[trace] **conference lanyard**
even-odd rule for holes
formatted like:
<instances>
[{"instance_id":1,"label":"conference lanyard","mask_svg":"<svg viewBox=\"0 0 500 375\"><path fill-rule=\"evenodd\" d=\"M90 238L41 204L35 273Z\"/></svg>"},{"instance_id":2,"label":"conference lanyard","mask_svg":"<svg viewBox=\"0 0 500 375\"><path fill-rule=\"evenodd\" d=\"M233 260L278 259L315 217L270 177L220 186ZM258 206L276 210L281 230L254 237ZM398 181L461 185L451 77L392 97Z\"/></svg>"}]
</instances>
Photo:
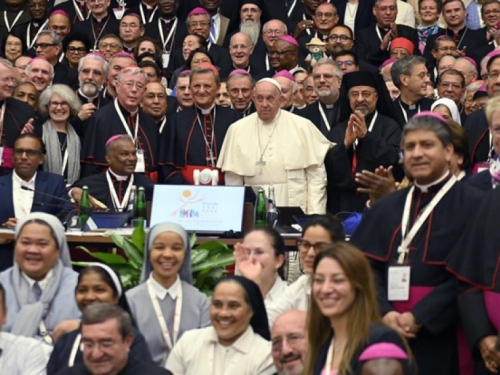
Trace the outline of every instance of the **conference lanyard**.
<instances>
[{"instance_id":1,"label":"conference lanyard","mask_svg":"<svg viewBox=\"0 0 500 375\"><path fill-rule=\"evenodd\" d=\"M380 32L378 25L375 25L375 28L377 35L381 42L383 42L383 38ZM390 40L388 44L387 51L390 48L391 42Z\"/></svg>"},{"instance_id":2,"label":"conference lanyard","mask_svg":"<svg viewBox=\"0 0 500 375\"><path fill-rule=\"evenodd\" d=\"M65 176L64 175L67 165L69 156L68 150L68 147L66 146L65 152L64 152L62 168L61 175Z\"/></svg>"},{"instance_id":3,"label":"conference lanyard","mask_svg":"<svg viewBox=\"0 0 500 375\"><path fill-rule=\"evenodd\" d=\"M146 20L146 19L143 8L143 4L141 3L139 7L140 11L140 13L143 24L146 24L151 23L158 8L159 7L155 6L149 18L149 20Z\"/></svg>"},{"instance_id":4,"label":"conference lanyard","mask_svg":"<svg viewBox=\"0 0 500 375\"><path fill-rule=\"evenodd\" d=\"M401 232L402 240L401 244L398 248L398 264L404 264L405 257L409 250L408 248L413 239L431 213L437 205L453 186L457 181L456 177L452 175L445 185L444 185L420 214L418 218L407 235L406 234L409 224L412 199L415 186L412 186L408 191L405 203L402 219Z\"/></svg>"},{"instance_id":5,"label":"conference lanyard","mask_svg":"<svg viewBox=\"0 0 500 375\"><path fill-rule=\"evenodd\" d=\"M134 136L133 136L127 123L119 107L117 98L115 100L114 105L120 119L127 133L132 139L137 148L137 143L136 145L138 135L139 123L139 113L137 113L136 117L135 132Z\"/></svg>"},{"instance_id":6,"label":"conference lanyard","mask_svg":"<svg viewBox=\"0 0 500 375\"><path fill-rule=\"evenodd\" d=\"M163 51L167 52L166 46L168 45L174 34L177 26L178 20L177 16L174 22L168 35L166 39L164 38L164 34L162 24L160 23L164 22L159 18L158 21L158 25L160 37L162 42L163 50ZM168 53L170 54L172 47L172 43L169 49L168 48Z\"/></svg>"},{"instance_id":7,"label":"conference lanyard","mask_svg":"<svg viewBox=\"0 0 500 375\"><path fill-rule=\"evenodd\" d=\"M77 0L73 0L73 4L77 15L79 20L79 21L83 21L89 17L90 13L91 12L88 12L87 17L84 17L82 12L81 12L80 8L77 4Z\"/></svg>"},{"instance_id":8,"label":"conference lanyard","mask_svg":"<svg viewBox=\"0 0 500 375\"><path fill-rule=\"evenodd\" d=\"M296 5L297 1L298 0L294 0L290 7L288 11L287 16L290 18L293 11Z\"/></svg>"},{"instance_id":9,"label":"conference lanyard","mask_svg":"<svg viewBox=\"0 0 500 375\"><path fill-rule=\"evenodd\" d=\"M106 29L107 23L109 22L110 16L108 16L108 18L105 22L97 36L96 35L94 25L94 20L92 17L91 22L91 26L92 32L94 39L94 51L97 51L98 49L98 44L102 34L103 34Z\"/></svg>"},{"instance_id":10,"label":"conference lanyard","mask_svg":"<svg viewBox=\"0 0 500 375\"><path fill-rule=\"evenodd\" d=\"M154 290L152 276L151 276L147 283L148 290L157 319L161 329L164 341L164 342L169 352L172 350L174 344L177 340L179 333L183 296L182 287L183 286L179 285L177 296L175 300L175 310L173 324L173 334L171 338L166 322L166 321L160 306L158 298ZM164 358L166 361L167 353L165 352Z\"/></svg>"},{"instance_id":11,"label":"conference lanyard","mask_svg":"<svg viewBox=\"0 0 500 375\"><path fill-rule=\"evenodd\" d=\"M399 99L398 103L403 113L404 119L405 119L405 123L409 122L408 121L408 115L406 111L403 107L400 100ZM417 108L417 113L420 113L420 103Z\"/></svg>"},{"instance_id":12,"label":"conference lanyard","mask_svg":"<svg viewBox=\"0 0 500 375\"><path fill-rule=\"evenodd\" d=\"M209 143L205 134L204 128L202 124L199 116L197 110L196 112L197 120L209 154L209 157L206 159L210 161L212 167L214 168L216 167L215 163L214 150L213 151L214 145L214 141L215 135L214 133L216 117L216 107L214 107L214 114L212 124L211 138L211 142Z\"/></svg>"},{"instance_id":13,"label":"conference lanyard","mask_svg":"<svg viewBox=\"0 0 500 375\"><path fill-rule=\"evenodd\" d=\"M30 37L31 33L31 25L32 27L31 21L28 25L26 35L26 39L28 50L32 48L34 43L37 39L39 35L45 28L48 22L48 20L46 20L40 27L36 34L35 35L35 36L32 41Z\"/></svg>"},{"instance_id":14,"label":"conference lanyard","mask_svg":"<svg viewBox=\"0 0 500 375\"><path fill-rule=\"evenodd\" d=\"M167 119L165 116L161 123L159 131L161 135L161 133L162 133L166 123Z\"/></svg>"},{"instance_id":15,"label":"conference lanyard","mask_svg":"<svg viewBox=\"0 0 500 375\"><path fill-rule=\"evenodd\" d=\"M311 35L311 31L307 28L305 30L308 35ZM307 19L304 13L303 16L303 20L306 21L307 21Z\"/></svg>"},{"instance_id":16,"label":"conference lanyard","mask_svg":"<svg viewBox=\"0 0 500 375\"><path fill-rule=\"evenodd\" d=\"M7 15L7 11L4 11L4 19L7 30L10 32L20 18L24 12L24 10L22 10L22 11L18 13L13 22L12 25L9 24Z\"/></svg>"},{"instance_id":17,"label":"conference lanyard","mask_svg":"<svg viewBox=\"0 0 500 375\"><path fill-rule=\"evenodd\" d=\"M76 356L77 353L80 348L81 338L81 333L79 333L75 339L72 348L68 362L68 367L73 367L74 365L75 360Z\"/></svg>"},{"instance_id":18,"label":"conference lanyard","mask_svg":"<svg viewBox=\"0 0 500 375\"><path fill-rule=\"evenodd\" d=\"M127 206L131 192L134 181L134 175L132 174L129 181L126 191L121 202L120 201L117 195L109 170L106 172L106 176L112 200L114 206L119 212L123 212L123 209Z\"/></svg>"},{"instance_id":19,"label":"conference lanyard","mask_svg":"<svg viewBox=\"0 0 500 375\"><path fill-rule=\"evenodd\" d=\"M330 123L329 123L323 108L320 102L318 102L318 103L320 114L325 125L328 131L329 132L331 128Z\"/></svg>"}]
</instances>

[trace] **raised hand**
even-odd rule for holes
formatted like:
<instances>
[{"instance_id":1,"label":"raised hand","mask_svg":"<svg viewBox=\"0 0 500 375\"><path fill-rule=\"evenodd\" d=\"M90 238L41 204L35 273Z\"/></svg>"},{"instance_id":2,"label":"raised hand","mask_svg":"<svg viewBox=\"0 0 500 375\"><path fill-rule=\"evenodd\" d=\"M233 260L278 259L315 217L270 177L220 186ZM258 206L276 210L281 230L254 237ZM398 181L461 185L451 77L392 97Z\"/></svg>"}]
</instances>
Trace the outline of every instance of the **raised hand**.
<instances>
[{"instance_id":1,"label":"raised hand","mask_svg":"<svg viewBox=\"0 0 500 375\"><path fill-rule=\"evenodd\" d=\"M236 268L240 271L241 275L253 281L258 285L261 286L262 280L262 266L260 262L254 257L248 254L247 249L240 243L236 243L234 246L233 255L235 259Z\"/></svg>"}]
</instances>

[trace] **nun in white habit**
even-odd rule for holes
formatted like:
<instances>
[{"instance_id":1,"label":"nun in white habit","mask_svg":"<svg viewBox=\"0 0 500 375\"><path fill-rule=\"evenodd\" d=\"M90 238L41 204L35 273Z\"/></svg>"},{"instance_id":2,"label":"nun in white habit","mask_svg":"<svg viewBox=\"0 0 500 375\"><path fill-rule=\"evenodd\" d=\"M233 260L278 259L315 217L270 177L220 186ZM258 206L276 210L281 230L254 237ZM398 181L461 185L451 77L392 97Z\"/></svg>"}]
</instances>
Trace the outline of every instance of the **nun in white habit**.
<instances>
[{"instance_id":1,"label":"nun in white habit","mask_svg":"<svg viewBox=\"0 0 500 375\"><path fill-rule=\"evenodd\" d=\"M209 303L208 298L192 285L191 264L191 251L187 232L179 225L172 223L162 223L151 228L146 239L146 248L144 254L144 263L141 278L141 284L126 293L130 309L135 320L138 328L145 338L152 356L153 362L160 366L164 366L170 352L183 333L190 330L210 326Z\"/></svg>"},{"instance_id":2,"label":"nun in white habit","mask_svg":"<svg viewBox=\"0 0 500 375\"><path fill-rule=\"evenodd\" d=\"M51 345L53 344L52 333L55 327L64 320L79 319L80 313L74 298L74 292L77 282L78 274L72 270L69 250L65 235L65 231L59 219L52 215L38 212L30 214L18 222L16 229L16 239L14 253L14 265L0 274L0 281L8 292L6 296L7 316L7 323L1 328L5 331L24 336L38 338Z\"/></svg>"}]
</instances>

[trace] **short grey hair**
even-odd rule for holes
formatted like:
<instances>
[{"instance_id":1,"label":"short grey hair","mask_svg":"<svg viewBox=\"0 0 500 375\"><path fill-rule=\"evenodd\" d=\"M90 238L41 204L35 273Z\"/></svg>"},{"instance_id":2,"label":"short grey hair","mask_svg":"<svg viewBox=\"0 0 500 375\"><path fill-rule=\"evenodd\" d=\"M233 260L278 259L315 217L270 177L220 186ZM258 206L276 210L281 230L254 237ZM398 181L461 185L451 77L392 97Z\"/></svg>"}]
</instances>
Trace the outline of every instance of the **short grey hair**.
<instances>
[{"instance_id":1,"label":"short grey hair","mask_svg":"<svg viewBox=\"0 0 500 375\"><path fill-rule=\"evenodd\" d=\"M249 81L251 85L251 88L253 88L255 84L255 80L254 79L251 75L247 74L240 73L236 73L229 76L226 81L226 86L229 87L232 81L236 79L243 78L247 78Z\"/></svg>"},{"instance_id":2,"label":"short grey hair","mask_svg":"<svg viewBox=\"0 0 500 375\"><path fill-rule=\"evenodd\" d=\"M122 81L123 76L127 74L136 75L141 75L145 78L146 82L146 84L149 83L149 78L146 74L141 68L137 67L130 67L126 68L119 73L116 79L117 79L117 81L121 83Z\"/></svg>"},{"instance_id":3,"label":"short grey hair","mask_svg":"<svg viewBox=\"0 0 500 375\"><path fill-rule=\"evenodd\" d=\"M473 64L472 64L470 60L465 58L459 58L457 59L456 59L455 63L465 61L470 67L470 72L473 73L478 73L476 66Z\"/></svg>"},{"instance_id":4,"label":"short grey hair","mask_svg":"<svg viewBox=\"0 0 500 375\"><path fill-rule=\"evenodd\" d=\"M75 91L68 86L63 84L55 84L48 87L40 94L39 101L39 106L40 112L43 116L47 116L49 113L48 107L53 95L55 94L59 96L63 101L67 102L70 107L71 112L71 116L76 116L80 110L82 106Z\"/></svg>"},{"instance_id":5,"label":"short grey hair","mask_svg":"<svg viewBox=\"0 0 500 375\"><path fill-rule=\"evenodd\" d=\"M50 36L52 40L52 43L57 45L61 50L62 48L62 42L59 36L53 30L47 29L40 32L37 37L37 41L41 36Z\"/></svg>"},{"instance_id":6,"label":"short grey hair","mask_svg":"<svg viewBox=\"0 0 500 375\"><path fill-rule=\"evenodd\" d=\"M391 70L391 77L394 85L400 89L402 84L400 76L403 75L411 75L413 70L416 65L421 64L426 64L425 58L421 56L410 55L397 60L393 63Z\"/></svg>"},{"instance_id":7,"label":"short grey hair","mask_svg":"<svg viewBox=\"0 0 500 375\"><path fill-rule=\"evenodd\" d=\"M333 67L334 73L337 78L342 78L343 75L341 70L336 62L330 58L326 57L317 61L313 69L313 73L314 73L317 67L323 65L328 65Z\"/></svg>"},{"instance_id":8,"label":"short grey hair","mask_svg":"<svg viewBox=\"0 0 500 375\"><path fill-rule=\"evenodd\" d=\"M467 93L476 92L482 85L483 87L483 82L473 82L466 86L466 95Z\"/></svg>"},{"instance_id":9,"label":"short grey hair","mask_svg":"<svg viewBox=\"0 0 500 375\"><path fill-rule=\"evenodd\" d=\"M132 335L133 335L133 329L132 320L130 316L123 308L118 305L110 303L95 303L88 306L84 309L81 320L81 326L89 325L100 324L112 319L116 319L119 332L123 340Z\"/></svg>"},{"instance_id":10,"label":"short grey hair","mask_svg":"<svg viewBox=\"0 0 500 375\"><path fill-rule=\"evenodd\" d=\"M407 124L403 127L403 131L401 141L401 143L403 146L405 137L412 131L423 130L429 130L435 133L436 137L440 140L443 146L446 147L453 142L453 136L450 128L447 123L443 122L436 118L431 116L422 116L420 117L415 117L411 118Z\"/></svg>"},{"instance_id":11,"label":"short grey hair","mask_svg":"<svg viewBox=\"0 0 500 375\"><path fill-rule=\"evenodd\" d=\"M287 27L285 23L278 19L274 19L270 20L263 25L262 32L264 33L267 29L269 23L273 21L277 21L281 24L284 29L284 34L288 34Z\"/></svg>"},{"instance_id":12,"label":"short grey hair","mask_svg":"<svg viewBox=\"0 0 500 375\"><path fill-rule=\"evenodd\" d=\"M31 59L26 66L25 71L25 72L28 76L31 72L33 62L40 61L46 61L49 66L49 70L51 78L53 79L55 74L54 69L54 68L45 58L41 57L36 57L32 59Z\"/></svg>"},{"instance_id":13,"label":"short grey hair","mask_svg":"<svg viewBox=\"0 0 500 375\"><path fill-rule=\"evenodd\" d=\"M103 58L100 56L96 54L90 53L85 56L79 60L78 67L78 72L80 73L83 68L83 66L87 60L95 60L101 63L103 67L103 73L105 77L108 75L109 65L107 61Z\"/></svg>"}]
</instances>

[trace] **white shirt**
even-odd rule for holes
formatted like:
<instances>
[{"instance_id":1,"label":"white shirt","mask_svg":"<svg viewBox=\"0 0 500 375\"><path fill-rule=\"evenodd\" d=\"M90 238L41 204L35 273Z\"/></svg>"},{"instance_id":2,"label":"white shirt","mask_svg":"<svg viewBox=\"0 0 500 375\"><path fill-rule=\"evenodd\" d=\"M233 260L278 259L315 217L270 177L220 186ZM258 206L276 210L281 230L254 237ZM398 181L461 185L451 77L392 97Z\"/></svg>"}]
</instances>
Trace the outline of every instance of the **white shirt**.
<instances>
[{"instance_id":1,"label":"white shirt","mask_svg":"<svg viewBox=\"0 0 500 375\"><path fill-rule=\"evenodd\" d=\"M0 332L0 345L2 364L0 371L1 374L16 375L46 375L46 367L49 357L47 351L48 346L34 339L5 332Z\"/></svg>"},{"instance_id":2,"label":"white shirt","mask_svg":"<svg viewBox=\"0 0 500 375\"><path fill-rule=\"evenodd\" d=\"M219 37L220 33L220 14L217 12L211 19L214 23L215 32L214 39L214 43L216 43Z\"/></svg>"},{"instance_id":3,"label":"white shirt","mask_svg":"<svg viewBox=\"0 0 500 375\"><path fill-rule=\"evenodd\" d=\"M166 368L176 375L261 375L270 375L276 372L271 353L271 343L254 332L251 326L230 346L225 347L220 344L214 327L210 326L205 328L192 330L184 333L173 349L167 361Z\"/></svg>"},{"instance_id":4,"label":"white shirt","mask_svg":"<svg viewBox=\"0 0 500 375\"><path fill-rule=\"evenodd\" d=\"M287 311L290 310L308 311L311 292L311 283L309 275L302 275L281 294L281 297L271 302L265 301L268 318L270 327L272 327L274 321L278 316Z\"/></svg>"},{"instance_id":5,"label":"white shirt","mask_svg":"<svg viewBox=\"0 0 500 375\"><path fill-rule=\"evenodd\" d=\"M284 280L283 281L279 275L277 275L275 281L275 282L272 287L268 292L265 298L265 303L270 303L277 300L284 293L287 288L287 284Z\"/></svg>"},{"instance_id":6,"label":"white shirt","mask_svg":"<svg viewBox=\"0 0 500 375\"><path fill-rule=\"evenodd\" d=\"M410 27L415 28L415 11L413 7L405 2L400 0L397 0L397 5L398 9L396 21L395 20L396 24L405 25Z\"/></svg>"},{"instance_id":7,"label":"white shirt","mask_svg":"<svg viewBox=\"0 0 500 375\"><path fill-rule=\"evenodd\" d=\"M154 292L158 298L158 299L163 300L164 300L167 295L169 294L174 301L177 297L180 291L181 286L181 282L179 276L177 276L177 278L173 285L168 289L164 288L161 284L156 281L151 272L150 279L152 280L152 284Z\"/></svg>"},{"instance_id":8,"label":"white shirt","mask_svg":"<svg viewBox=\"0 0 500 375\"><path fill-rule=\"evenodd\" d=\"M130 176L125 176L119 175L112 171L110 167L108 170L109 171L111 175L115 177L117 181L124 181L128 180Z\"/></svg>"},{"instance_id":9,"label":"white shirt","mask_svg":"<svg viewBox=\"0 0 500 375\"><path fill-rule=\"evenodd\" d=\"M49 281L53 274L53 270L52 269L46 274L45 278L39 281L38 282L38 286L39 284L41 290L44 291ZM37 281L31 278L23 272L22 273L23 276L29 284L30 288L31 290Z\"/></svg>"},{"instance_id":10,"label":"white shirt","mask_svg":"<svg viewBox=\"0 0 500 375\"><path fill-rule=\"evenodd\" d=\"M37 173L35 173L31 180L27 182L23 180L13 171L12 177L13 187L13 200L14 210L15 216L18 220L23 218L29 214L33 205L34 193L33 191L23 190L20 186L25 186L32 189L35 189L35 182Z\"/></svg>"}]
</instances>

